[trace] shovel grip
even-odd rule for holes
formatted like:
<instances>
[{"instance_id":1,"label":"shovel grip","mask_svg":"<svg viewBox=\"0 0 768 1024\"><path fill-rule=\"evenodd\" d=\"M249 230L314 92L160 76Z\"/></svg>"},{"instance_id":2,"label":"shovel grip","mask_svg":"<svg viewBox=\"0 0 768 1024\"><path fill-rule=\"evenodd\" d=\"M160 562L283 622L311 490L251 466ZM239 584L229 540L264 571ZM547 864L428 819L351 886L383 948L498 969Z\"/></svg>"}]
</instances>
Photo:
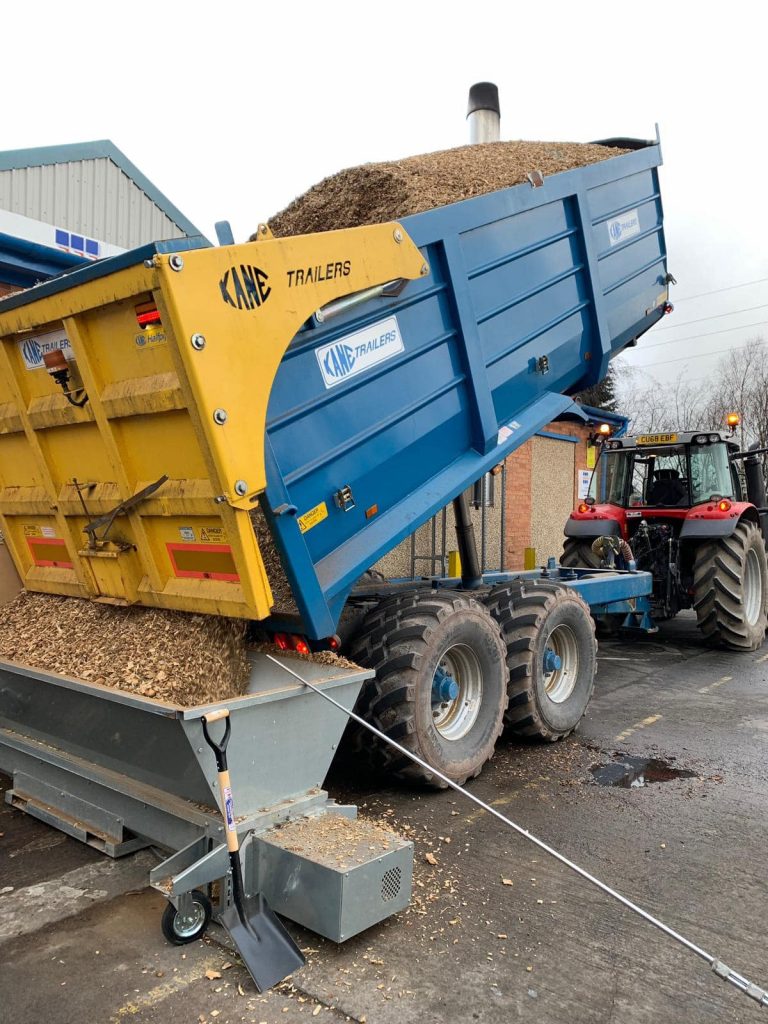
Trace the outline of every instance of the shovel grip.
<instances>
[{"instance_id":1,"label":"shovel grip","mask_svg":"<svg viewBox=\"0 0 768 1024\"><path fill-rule=\"evenodd\" d=\"M220 709L202 717L201 722L205 740L214 753L219 773L227 770L226 752L231 733L231 722L228 709ZM219 743L215 742L210 735L207 725L220 719L225 718L226 723L223 736Z\"/></svg>"}]
</instances>

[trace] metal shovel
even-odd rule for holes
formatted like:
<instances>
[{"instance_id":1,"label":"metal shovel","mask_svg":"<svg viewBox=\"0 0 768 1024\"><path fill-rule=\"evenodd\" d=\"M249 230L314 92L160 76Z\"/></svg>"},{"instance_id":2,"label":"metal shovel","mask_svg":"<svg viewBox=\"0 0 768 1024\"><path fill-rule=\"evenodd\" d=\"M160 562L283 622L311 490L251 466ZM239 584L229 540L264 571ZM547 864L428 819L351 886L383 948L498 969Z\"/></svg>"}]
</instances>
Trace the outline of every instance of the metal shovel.
<instances>
[{"instance_id":1,"label":"metal shovel","mask_svg":"<svg viewBox=\"0 0 768 1024\"><path fill-rule=\"evenodd\" d=\"M233 903L219 917L219 921L232 939L259 992L266 991L305 964L305 958L262 894L257 892L253 898L245 896L231 784L227 763L226 750L231 732L231 723L228 709L219 709L201 718L205 740L215 753L222 810L226 821L226 833L232 876ZM208 725L222 719L227 719L222 741L218 744L209 736Z\"/></svg>"}]
</instances>

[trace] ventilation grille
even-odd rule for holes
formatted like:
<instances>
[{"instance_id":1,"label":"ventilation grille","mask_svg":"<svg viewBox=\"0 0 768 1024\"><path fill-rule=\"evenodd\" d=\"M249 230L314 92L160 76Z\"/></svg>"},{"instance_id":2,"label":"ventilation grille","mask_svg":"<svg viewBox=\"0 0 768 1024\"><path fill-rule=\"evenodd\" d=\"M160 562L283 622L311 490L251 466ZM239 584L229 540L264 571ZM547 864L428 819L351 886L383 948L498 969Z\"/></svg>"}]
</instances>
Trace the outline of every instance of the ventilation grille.
<instances>
[{"instance_id":1,"label":"ventilation grille","mask_svg":"<svg viewBox=\"0 0 768 1024\"><path fill-rule=\"evenodd\" d=\"M402 869L398 866L387 870L383 876L381 886L381 896L383 901L387 902L393 900L399 895L402 885Z\"/></svg>"}]
</instances>

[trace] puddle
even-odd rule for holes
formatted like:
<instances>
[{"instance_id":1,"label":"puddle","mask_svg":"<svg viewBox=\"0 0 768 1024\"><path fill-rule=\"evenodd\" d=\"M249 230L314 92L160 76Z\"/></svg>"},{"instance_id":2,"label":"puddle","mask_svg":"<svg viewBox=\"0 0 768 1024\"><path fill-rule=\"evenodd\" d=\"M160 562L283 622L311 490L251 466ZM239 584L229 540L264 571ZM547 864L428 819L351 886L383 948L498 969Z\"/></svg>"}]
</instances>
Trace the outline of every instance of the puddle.
<instances>
[{"instance_id":1,"label":"puddle","mask_svg":"<svg viewBox=\"0 0 768 1024\"><path fill-rule=\"evenodd\" d=\"M602 786L629 788L642 788L649 784L673 781L677 779L698 777L696 772L675 767L670 761L654 758L645 758L626 755L617 755L612 763L592 766L591 771L597 783Z\"/></svg>"}]
</instances>

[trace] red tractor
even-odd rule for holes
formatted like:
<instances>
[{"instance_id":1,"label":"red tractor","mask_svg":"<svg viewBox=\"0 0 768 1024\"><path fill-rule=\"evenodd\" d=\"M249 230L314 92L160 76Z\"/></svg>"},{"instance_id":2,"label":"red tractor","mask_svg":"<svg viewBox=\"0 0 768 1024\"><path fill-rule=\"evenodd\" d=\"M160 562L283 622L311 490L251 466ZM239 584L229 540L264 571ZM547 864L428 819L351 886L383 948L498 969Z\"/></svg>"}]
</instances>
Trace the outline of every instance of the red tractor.
<instances>
[{"instance_id":1,"label":"red tractor","mask_svg":"<svg viewBox=\"0 0 768 1024\"><path fill-rule=\"evenodd\" d=\"M767 513L762 458L766 448L741 452L732 437L718 432L693 431L608 439L603 442L588 494L566 522L563 567L625 567L630 561L653 575L652 616L657 620L669 619L685 608L695 608L699 628L708 640L737 650L754 650L764 642L768 612L768 566L765 542Z\"/></svg>"}]
</instances>

